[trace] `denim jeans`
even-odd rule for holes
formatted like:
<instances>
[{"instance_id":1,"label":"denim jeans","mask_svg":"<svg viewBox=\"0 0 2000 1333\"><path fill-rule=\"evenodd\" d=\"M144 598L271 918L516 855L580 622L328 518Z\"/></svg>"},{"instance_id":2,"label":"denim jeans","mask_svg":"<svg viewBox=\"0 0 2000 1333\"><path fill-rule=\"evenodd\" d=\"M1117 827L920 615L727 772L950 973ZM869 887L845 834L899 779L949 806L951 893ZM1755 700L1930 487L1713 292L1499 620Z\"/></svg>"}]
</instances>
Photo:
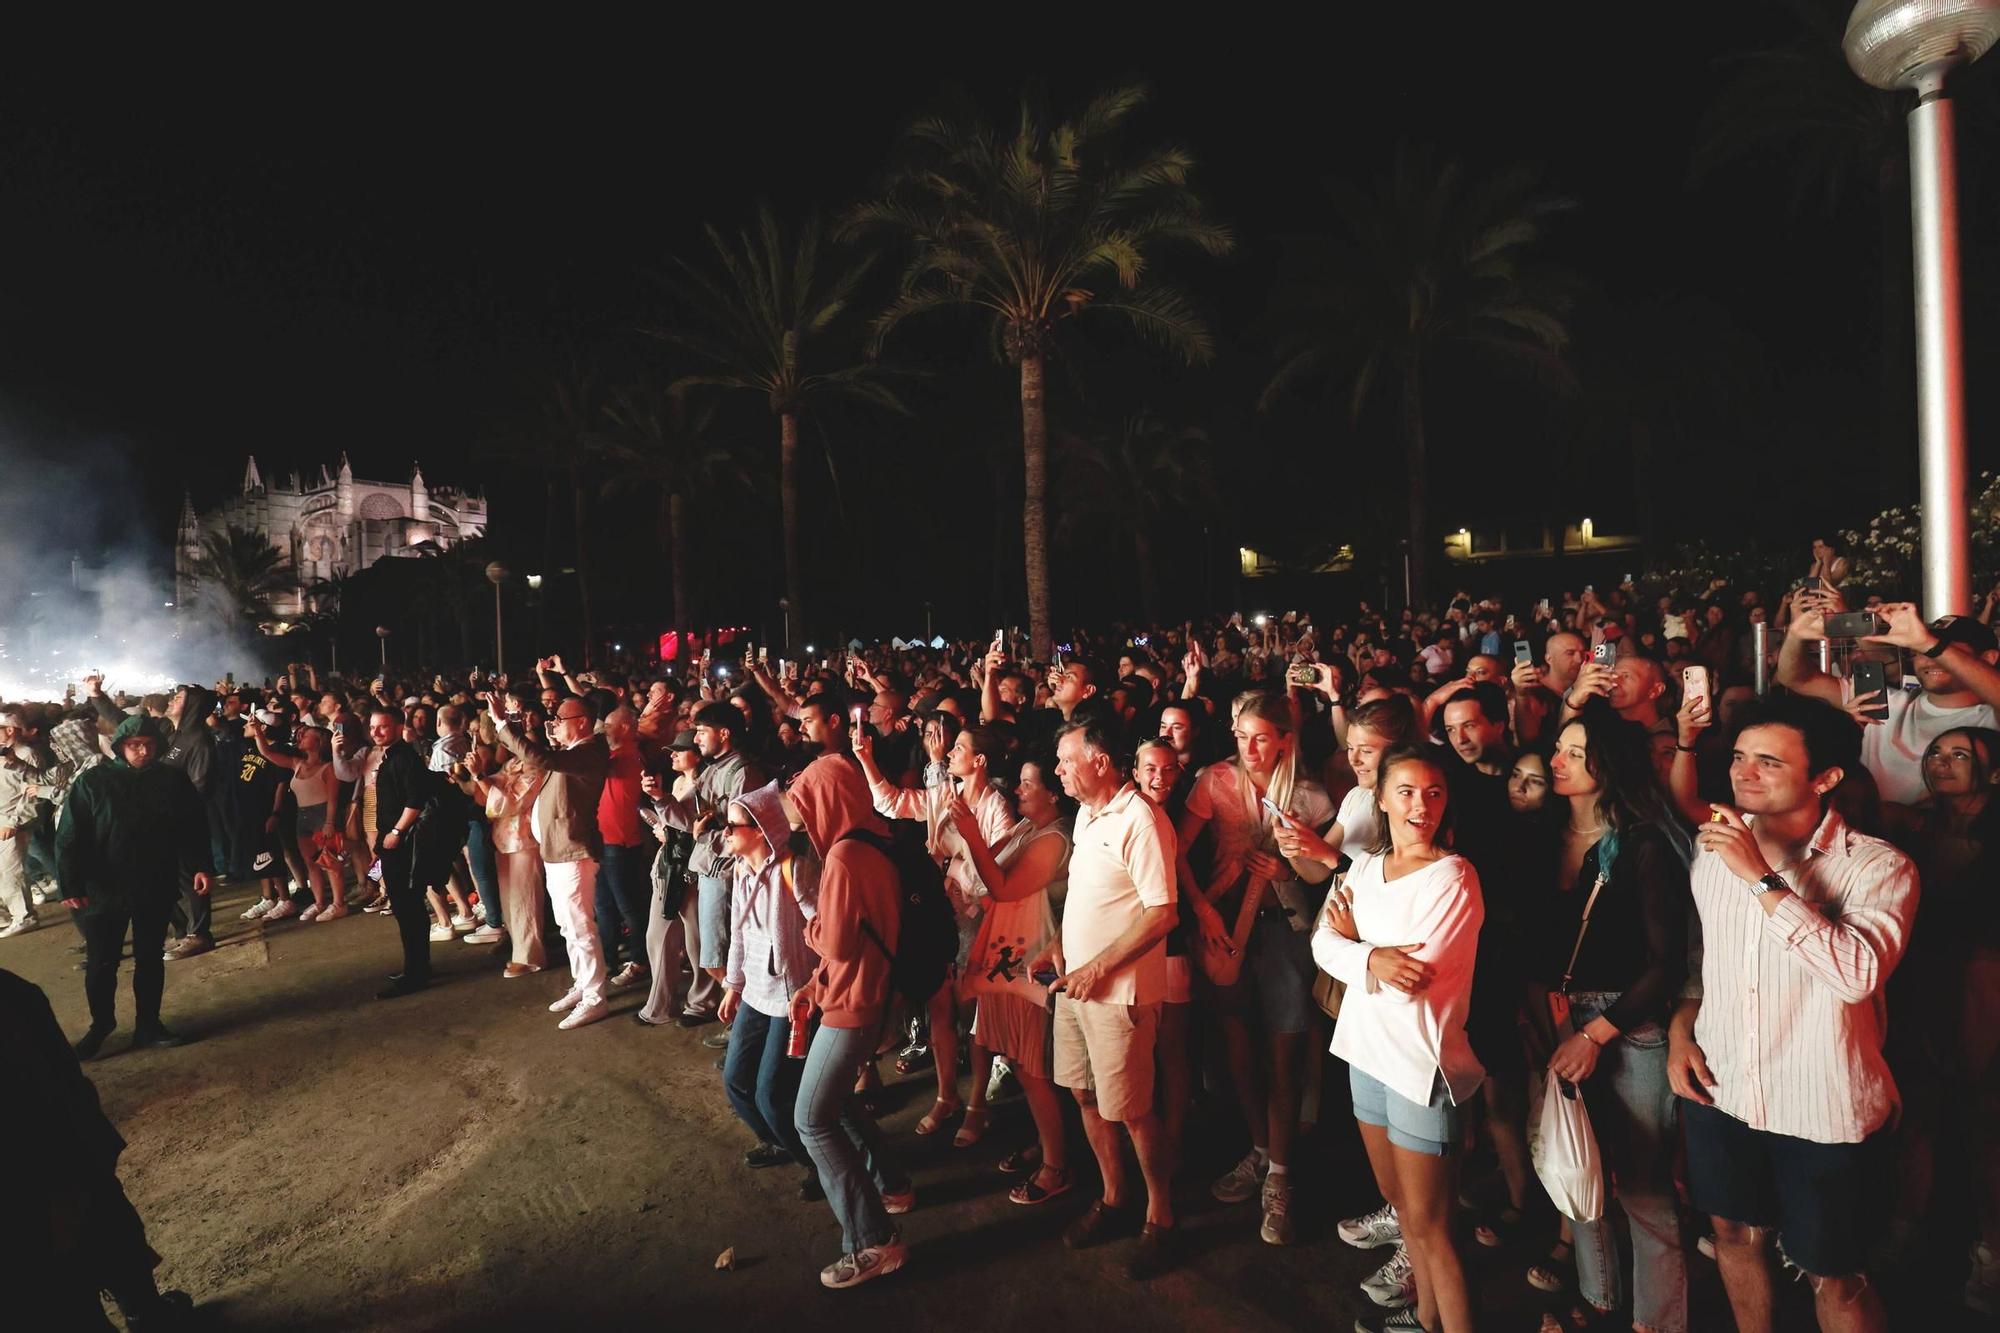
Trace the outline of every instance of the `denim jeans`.
<instances>
[{"instance_id":1,"label":"denim jeans","mask_svg":"<svg viewBox=\"0 0 2000 1333\"><path fill-rule=\"evenodd\" d=\"M760 1142L784 1147L803 1167L810 1160L795 1125L795 1106L804 1061L786 1056L791 1027L789 1017L772 1017L745 1005L740 1006L730 1030L723 1072L724 1086L733 1109Z\"/></svg>"},{"instance_id":2,"label":"denim jeans","mask_svg":"<svg viewBox=\"0 0 2000 1333\"><path fill-rule=\"evenodd\" d=\"M606 843L600 865L600 882L595 904L596 922L608 969L617 972L622 939L627 962L646 966L647 907L650 896L650 849L643 844L625 846Z\"/></svg>"},{"instance_id":3,"label":"denim jeans","mask_svg":"<svg viewBox=\"0 0 2000 1333\"><path fill-rule=\"evenodd\" d=\"M1581 1086L1606 1173L1615 1181L1615 1196L1598 1222L1573 1224L1580 1294L1600 1309L1616 1308L1627 1294L1625 1253L1629 1253L1631 1310L1634 1327L1661 1333L1685 1333L1687 1326L1687 1281L1672 1175L1677 1137L1677 1105L1667 1079L1666 1030L1653 1022L1623 1034L1603 1047L1594 1070ZM1618 999L1618 993L1584 992L1571 995L1573 1025L1580 1029ZM1623 1212L1630 1245L1625 1245L1615 1218Z\"/></svg>"},{"instance_id":4,"label":"denim jeans","mask_svg":"<svg viewBox=\"0 0 2000 1333\"><path fill-rule=\"evenodd\" d=\"M724 968L727 964L730 936L731 879L703 875L698 877L698 903L699 923L698 962L702 968Z\"/></svg>"},{"instance_id":5,"label":"denim jeans","mask_svg":"<svg viewBox=\"0 0 2000 1333\"><path fill-rule=\"evenodd\" d=\"M862 1064L874 1051L877 1028L835 1028L822 1025L815 1031L802 1072L795 1108L795 1128L818 1172L820 1183L843 1232L843 1252L850 1254L889 1241L893 1230L881 1194L908 1188L907 1176L887 1157L885 1140L874 1120L854 1102L853 1087Z\"/></svg>"},{"instance_id":6,"label":"denim jeans","mask_svg":"<svg viewBox=\"0 0 2000 1333\"><path fill-rule=\"evenodd\" d=\"M475 816L469 820L465 851L468 867L481 903L486 908L486 924L496 928L503 928L505 924L502 897L499 887L496 855L489 826L484 818Z\"/></svg>"}]
</instances>

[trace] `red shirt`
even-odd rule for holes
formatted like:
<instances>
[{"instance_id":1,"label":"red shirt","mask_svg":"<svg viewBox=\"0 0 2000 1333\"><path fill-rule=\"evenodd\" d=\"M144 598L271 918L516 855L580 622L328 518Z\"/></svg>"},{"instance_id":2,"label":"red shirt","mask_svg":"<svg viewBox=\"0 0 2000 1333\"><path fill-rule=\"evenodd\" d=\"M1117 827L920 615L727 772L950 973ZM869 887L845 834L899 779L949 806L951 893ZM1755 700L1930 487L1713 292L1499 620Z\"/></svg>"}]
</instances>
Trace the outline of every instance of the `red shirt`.
<instances>
[{"instance_id":1,"label":"red shirt","mask_svg":"<svg viewBox=\"0 0 2000 1333\"><path fill-rule=\"evenodd\" d=\"M606 845L637 846L643 841L638 811L642 794L640 789L643 767L639 749L634 743L610 753L609 770L603 787L597 814L600 833Z\"/></svg>"}]
</instances>

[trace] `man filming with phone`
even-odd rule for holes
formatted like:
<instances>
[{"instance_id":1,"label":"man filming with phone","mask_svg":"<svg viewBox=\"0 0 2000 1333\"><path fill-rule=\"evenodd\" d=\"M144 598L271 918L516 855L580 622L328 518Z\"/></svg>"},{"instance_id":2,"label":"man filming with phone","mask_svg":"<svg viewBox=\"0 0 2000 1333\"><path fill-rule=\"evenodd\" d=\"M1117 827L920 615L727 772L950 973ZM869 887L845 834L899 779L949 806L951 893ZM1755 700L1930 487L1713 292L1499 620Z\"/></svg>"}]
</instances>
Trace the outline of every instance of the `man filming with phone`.
<instances>
[{"instance_id":1,"label":"man filming with phone","mask_svg":"<svg viewBox=\"0 0 2000 1333\"><path fill-rule=\"evenodd\" d=\"M1852 704L1880 713L1863 730L1861 756L1886 801L1912 805L1926 797L1921 760L1932 739L1947 732L1970 727L1995 728L2000 701L2000 652L1993 629L1968 616L1943 616L1927 624L1915 603L1892 603L1880 607L1874 633L1856 636L1856 642L1882 644L1912 652L1920 693L1889 689L1882 698L1860 697L1848 701L1841 680L1820 671L1807 644L1830 637L1829 616L1836 616L1832 629L1850 628L1837 620L1841 607L1837 594L1809 591L1800 594L1777 661L1777 682L1793 690L1842 707Z\"/></svg>"}]
</instances>

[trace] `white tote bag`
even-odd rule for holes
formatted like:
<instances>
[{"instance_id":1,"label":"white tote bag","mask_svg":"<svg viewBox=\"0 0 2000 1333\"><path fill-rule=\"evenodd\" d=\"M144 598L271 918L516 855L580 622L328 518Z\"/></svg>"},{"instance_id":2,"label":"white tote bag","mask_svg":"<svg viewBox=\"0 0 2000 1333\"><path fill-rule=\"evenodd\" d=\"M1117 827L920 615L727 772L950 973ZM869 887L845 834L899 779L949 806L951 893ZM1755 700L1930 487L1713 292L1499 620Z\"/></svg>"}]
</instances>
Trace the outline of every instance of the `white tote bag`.
<instances>
[{"instance_id":1,"label":"white tote bag","mask_svg":"<svg viewBox=\"0 0 2000 1333\"><path fill-rule=\"evenodd\" d=\"M1529 1147L1534 1170L1558 1211L1575 1222L1595 1222L1602 1217L1605 1204L1605 1189L1601 1158L1580 1089L1549 1072L1542 1097L1532 1106L1529 1121Z\"/></svg>"}]
</instances>

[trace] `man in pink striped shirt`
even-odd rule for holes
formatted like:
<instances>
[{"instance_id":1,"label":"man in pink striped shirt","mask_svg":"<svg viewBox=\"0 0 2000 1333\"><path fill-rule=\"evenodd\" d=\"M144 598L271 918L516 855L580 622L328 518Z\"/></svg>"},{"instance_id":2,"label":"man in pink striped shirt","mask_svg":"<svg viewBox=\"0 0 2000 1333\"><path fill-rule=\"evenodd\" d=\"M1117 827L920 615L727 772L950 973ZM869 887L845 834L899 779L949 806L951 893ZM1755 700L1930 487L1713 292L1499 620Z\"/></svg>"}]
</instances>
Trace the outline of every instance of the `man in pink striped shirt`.
<instances>
[{"instance_id":1,"label":"man in pink striped shirt","mask_svg":"<svg viewBox=\"0 0 2000 1333\"><path fill-rule=\"evenodd\" d=\"M1718 1265L1741 1331L1763 1333L1772 1327L1773 1287L1767 1248L1774 1232L1786 1257L1810 1276L1822 1330L1885 1329L1884 1307L1862 1271L1867 1244L1865 1172L1868 1141L1894 1116L1898 1095L1881 1050L1885 1027L1884 986L1907 943L1918 900L1914 864L1887 843L1855 832L1829 806L1828 798L1860 756L1855 726L1841 710L1803 696L1780 696L1757 705L1742 722L1734 746L1730 775L1736 807L1715 806L1690 874L1700 928L1692 938L1689 987L1670 1028L1669 1080L1683 1102L1689 1186L1694 1205L1715 1220Z\"/></svg>"}]
</instances>

